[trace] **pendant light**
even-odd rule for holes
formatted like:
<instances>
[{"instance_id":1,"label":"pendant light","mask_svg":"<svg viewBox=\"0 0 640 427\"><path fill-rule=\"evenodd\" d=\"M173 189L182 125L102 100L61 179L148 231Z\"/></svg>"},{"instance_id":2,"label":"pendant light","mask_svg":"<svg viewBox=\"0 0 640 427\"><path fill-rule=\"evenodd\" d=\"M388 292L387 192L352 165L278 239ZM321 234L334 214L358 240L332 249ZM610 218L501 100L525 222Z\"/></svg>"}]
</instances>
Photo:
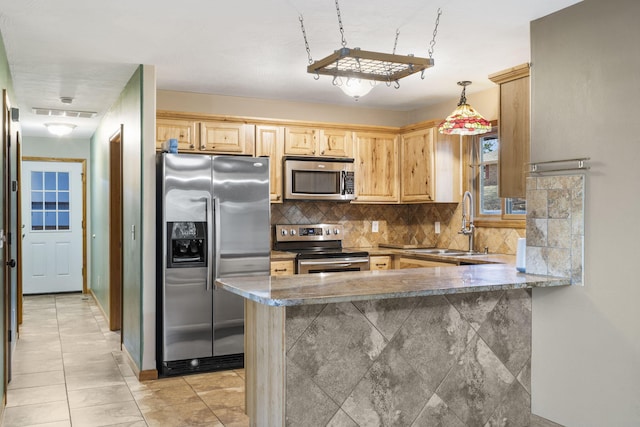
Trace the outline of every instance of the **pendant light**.
<instances>
[{"instance_id":1,"label":"pendant light","mask_svg":"<svg viewBox=\"0 0 640 427\"><path fill-rule=\"evenodd\" d=\"M460 100L457 107L439 126L439 132L443 134L474 135L482 134L491 131L491 123L473 109L466 101L466 87L472 83L471 81L460 81L457 84L463 87Z\"/></svg>"}]
</instances>

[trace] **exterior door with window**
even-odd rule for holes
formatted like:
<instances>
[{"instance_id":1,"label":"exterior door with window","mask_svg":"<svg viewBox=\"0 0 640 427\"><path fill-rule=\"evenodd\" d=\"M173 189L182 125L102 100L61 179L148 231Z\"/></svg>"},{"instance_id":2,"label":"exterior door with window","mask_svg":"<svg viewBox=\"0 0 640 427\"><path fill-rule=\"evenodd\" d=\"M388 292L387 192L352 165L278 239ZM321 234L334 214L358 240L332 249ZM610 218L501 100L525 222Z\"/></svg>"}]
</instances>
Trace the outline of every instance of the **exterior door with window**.
<instances>
[{"instance_id":1,"label":"exterior door with window","mask_svg":"<svg viewBox=\"0 0 640 427\"><path fill-rule=\"evenodd\" d=\"M82 291L83 287L82 196L82 164L74 162L52 162L24 161L22 171L23 193L22 197L23 209L23 224L22 228L23 242L23 294L31 294Z\"/></svg>"}]
</instances>

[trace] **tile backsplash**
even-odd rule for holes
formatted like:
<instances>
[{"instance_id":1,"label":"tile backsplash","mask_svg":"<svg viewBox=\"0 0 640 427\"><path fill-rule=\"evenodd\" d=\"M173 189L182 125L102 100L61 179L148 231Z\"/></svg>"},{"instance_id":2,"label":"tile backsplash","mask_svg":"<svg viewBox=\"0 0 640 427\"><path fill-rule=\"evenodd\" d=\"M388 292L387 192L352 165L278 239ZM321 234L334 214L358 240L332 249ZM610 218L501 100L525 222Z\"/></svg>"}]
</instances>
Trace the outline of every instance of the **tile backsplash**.
<instances>
[{"instance_id":1,"label":"tile backsplash","mask_svg":"<svg viewBox=\"0 0 640 427\"><path fill-rule=\"evenodd\" d=\"M403 245L410 244L432 247L468 249L468 238L457 233L461 227L460 204L375 205L371 204L356 204L333 202L311 202L297 201L271 205L271 224L288 224L339 223L344 226L344 247L375 247L382 243ZM524 236L525 229L487 228L478 227L475 234L476 250L481 250L488 246L490 253L515 254L517 239ZM372 221L378 221L379 233L372 232ZM439 234L435 233L434 225L435 221L440 221L441 229Z\"/></svg>"},{"instance_id":2,"label":"tile backsplash","mask_svg":"<svg viewBox=\"0 0 640 427\"><path fill-rule=\"evenodd\" d=\"M572 284L583 284L584 219L584 193L585 179L584 175L565 175L561 176L547 176L527 178L527 201L528 205L527 222L527 230L526 269L528 273L571 277Z\"/></svg>"}]
</instances>

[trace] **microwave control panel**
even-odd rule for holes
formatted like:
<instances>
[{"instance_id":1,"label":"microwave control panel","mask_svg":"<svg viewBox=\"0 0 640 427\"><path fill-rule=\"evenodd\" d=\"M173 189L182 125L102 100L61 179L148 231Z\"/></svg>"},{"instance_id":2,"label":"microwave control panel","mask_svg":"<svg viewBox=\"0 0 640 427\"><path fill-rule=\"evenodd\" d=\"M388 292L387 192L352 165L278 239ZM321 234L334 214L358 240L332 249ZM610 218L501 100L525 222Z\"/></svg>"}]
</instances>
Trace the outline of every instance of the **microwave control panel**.
<instances>
[{"instance_id":1,"label":"microwave control panel","mask_svg":"<svg viewBox=\"0 0 640 427\"><path fill-rule=\"evenodd\" d=\"M351 195L355 194L355 176L353 171L344 171L343 173L343 177L344 187L343 194Z\"/></svg>"}]
</instances>

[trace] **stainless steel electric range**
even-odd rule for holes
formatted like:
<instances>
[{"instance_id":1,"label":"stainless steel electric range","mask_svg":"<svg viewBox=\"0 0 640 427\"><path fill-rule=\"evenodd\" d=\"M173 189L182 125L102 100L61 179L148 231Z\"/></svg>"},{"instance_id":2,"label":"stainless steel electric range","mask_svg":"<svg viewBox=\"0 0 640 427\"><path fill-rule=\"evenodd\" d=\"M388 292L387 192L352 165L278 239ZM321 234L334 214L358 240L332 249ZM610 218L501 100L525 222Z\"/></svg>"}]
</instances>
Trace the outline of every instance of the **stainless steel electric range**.
<instances>
[{"instance_id":1,"label":"stainless steel electric range","mask_svg":"<svg viewBox=\"0 0 640 427\"><path fill-rule=\"evenodd\" d=\"M344 249L342 246L344 231L342 224L309 224L299 225L288 224L275 226L275 243L274 248L281 251L296 252L296 274L331 272L357 271L369 270L369 252Z\"/></svg>"}]
</instances>

